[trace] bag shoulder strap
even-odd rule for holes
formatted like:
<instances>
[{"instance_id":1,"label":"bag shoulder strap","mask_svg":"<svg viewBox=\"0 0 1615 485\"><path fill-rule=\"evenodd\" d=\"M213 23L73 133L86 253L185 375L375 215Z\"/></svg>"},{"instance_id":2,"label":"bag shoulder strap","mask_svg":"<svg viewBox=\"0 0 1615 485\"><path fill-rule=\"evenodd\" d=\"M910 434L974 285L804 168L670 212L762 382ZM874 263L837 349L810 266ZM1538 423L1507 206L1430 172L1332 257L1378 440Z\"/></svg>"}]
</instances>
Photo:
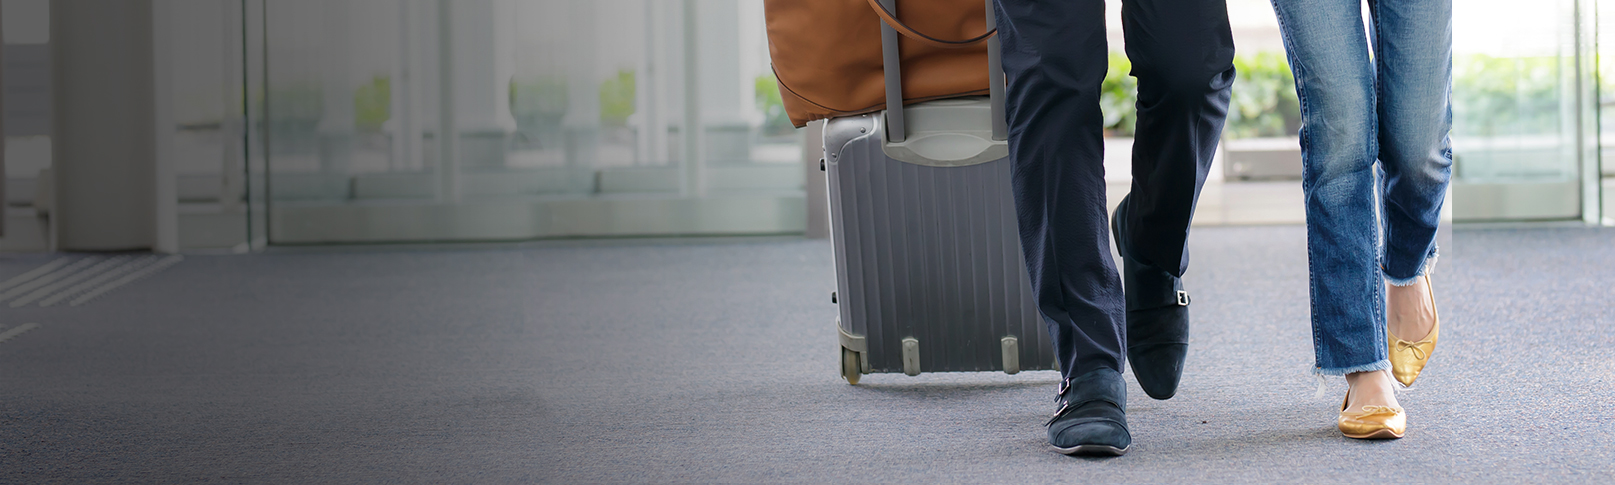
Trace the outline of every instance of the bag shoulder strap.
<instances>
[{"instance_id":1,"label":"bag shoulder strap","mask_svg":"<svg viewBox=\"0 0 1615 485\"><path fill-rule=\"evenodd\" d=\"M900 20L889 10L877 0L867 0L867 2L879 17L888 25L905 36L935 47L946 48L965 48L975 46L985 42L996 34L997 29L993 28L978 36L963 40L955 41L939 39L917 31Z\"/></svg>"}]
</instances>

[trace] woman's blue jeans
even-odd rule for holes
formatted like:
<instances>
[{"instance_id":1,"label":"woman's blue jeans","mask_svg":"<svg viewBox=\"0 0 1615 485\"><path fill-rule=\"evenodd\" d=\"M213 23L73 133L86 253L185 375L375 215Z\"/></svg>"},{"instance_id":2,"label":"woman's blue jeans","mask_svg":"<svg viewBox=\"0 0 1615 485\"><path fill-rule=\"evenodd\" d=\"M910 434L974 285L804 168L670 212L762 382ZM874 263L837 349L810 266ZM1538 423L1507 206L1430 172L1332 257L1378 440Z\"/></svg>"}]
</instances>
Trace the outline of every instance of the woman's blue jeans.
<instances>
[{"instance_id":1,"label":"woman's blue jeans","mask_svg":"<svg viewBox=\"0 0 1615 485\"><path fill-rule=\"evenodd\" d=\"M1435 239L1450 173L1451 0L1367 0L1372 16L1366 33L1359 0L1271 0L1279 18L1300 101L1303 126L1300 135L1307 228L1312 321L1317 375L1340 375L1388 368L1383 285L1409 285L1426 273L1437 255Z\"/></svg>"}]
</instances>

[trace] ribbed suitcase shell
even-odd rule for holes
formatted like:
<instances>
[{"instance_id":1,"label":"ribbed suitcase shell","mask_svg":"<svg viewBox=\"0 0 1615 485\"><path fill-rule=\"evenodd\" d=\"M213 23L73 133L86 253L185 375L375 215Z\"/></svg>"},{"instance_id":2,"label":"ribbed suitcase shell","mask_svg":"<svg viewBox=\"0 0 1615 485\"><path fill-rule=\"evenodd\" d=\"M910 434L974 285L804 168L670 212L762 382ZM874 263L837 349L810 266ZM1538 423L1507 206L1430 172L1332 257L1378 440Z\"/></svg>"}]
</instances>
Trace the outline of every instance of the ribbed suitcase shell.
<instances>
[{"instance_id":1,"label":"ribbed suitcase shell","mask_svg":"<svg viewBox=\"0 0 1615 485\"><path fill-rule=\"evenodd\" d=\"M1053 369L1055 360L1049 337L1035 305L1019 245L1008 158L962 167L931 167L891 159L882 150L880 113L831 119L825 126L826 163L838 289L839 325L843 332L865 338L864 372L903 372L902 339L918 340L920 372L1005 371L1001 340L1008 335L1017 339L1019 370Z\"/></svg>"}]
</instances>

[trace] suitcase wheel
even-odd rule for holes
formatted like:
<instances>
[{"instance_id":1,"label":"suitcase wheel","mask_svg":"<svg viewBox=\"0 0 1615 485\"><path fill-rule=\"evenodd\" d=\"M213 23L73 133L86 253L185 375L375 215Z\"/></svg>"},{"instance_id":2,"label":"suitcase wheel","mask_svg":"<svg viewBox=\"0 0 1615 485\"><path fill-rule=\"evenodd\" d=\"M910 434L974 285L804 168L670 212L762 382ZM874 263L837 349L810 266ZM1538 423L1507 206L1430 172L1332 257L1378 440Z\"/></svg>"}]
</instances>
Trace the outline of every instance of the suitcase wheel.
<instances>
[{"instance_id":1,"label":"suitcase wheel","mask_svg":"<svg viewBox=\"0 0 1615 485\"><path fill-rule=\"evenodd\" d=\"M854 385L858 384L861 374L862 368L858 353L843 347L841 349L842 357L841 372L842 376L850 385Z\"/></svg>"}]
</instances>

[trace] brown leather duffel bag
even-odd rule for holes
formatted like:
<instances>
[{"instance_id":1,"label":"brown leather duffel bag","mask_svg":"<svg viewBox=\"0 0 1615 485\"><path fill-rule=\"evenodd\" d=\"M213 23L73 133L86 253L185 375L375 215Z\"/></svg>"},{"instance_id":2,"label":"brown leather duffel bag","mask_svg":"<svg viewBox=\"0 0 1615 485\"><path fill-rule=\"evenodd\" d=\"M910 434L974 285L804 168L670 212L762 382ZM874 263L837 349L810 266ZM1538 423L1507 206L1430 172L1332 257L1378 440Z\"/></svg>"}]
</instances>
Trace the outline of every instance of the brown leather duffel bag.
<instances>
[{"instance_id":1,"label":"brown leather duffel bag","mask_svg":"<svg viewBox=\"0 0 1615 485\"><path fill-rule=\"evenodd\" d=\"M988 93L988 57L986 41L996 32L986 25L986 3L982 0L899 0L894 15L875 0L765 0L764 4L770 53L784 106L794 126L803 127L808 121L877 111L886 107L881 38L883 20L900 34L901 80L904 103L908 103Z\"/></svg>"}]
</instances>

